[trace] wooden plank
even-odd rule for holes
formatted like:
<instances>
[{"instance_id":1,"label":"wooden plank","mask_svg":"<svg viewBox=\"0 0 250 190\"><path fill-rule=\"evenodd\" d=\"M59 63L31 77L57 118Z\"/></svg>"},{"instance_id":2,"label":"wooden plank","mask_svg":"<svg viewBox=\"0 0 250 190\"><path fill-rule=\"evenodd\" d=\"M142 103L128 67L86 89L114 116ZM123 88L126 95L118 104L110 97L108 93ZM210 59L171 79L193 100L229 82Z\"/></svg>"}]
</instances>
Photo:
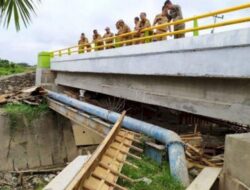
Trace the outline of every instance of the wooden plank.
<instances>
[{"instance_id":1,"label":"wooden plank","mask_svg":"<svg viewBox=\"0 0 250 190\"><path fill-rule=\"evenodd\" d=\"M214 167L215 167L217 166L208 160L209 159L204 158L203 152L202 154L198 149L197 149L188 143L186 143L186 146L195 153L199 155L201 158L200 159L209 166Z\"/></svg>"},{"instance_id":2,"label":"wooden plank","mask_svg":"<svg viewBox=\"0 0 250 190\"><path fill-rule=\"evenodd\" d=\"M74 123L72 126L74 137L76 145L77 146L95 145L96 145L100 144L103 140L104 138L101 136L93 132L86 127L83 127L79 125Z\"/></svg>"},{"instance_id":3,"label":"wooden plank","mask_svg":"<svg viewBox=\"0 0 250 190\"><path fill-rule=\"evenodd\" d=\"M102 157L105 153L107 149L113 141L115 137L115 136L119 131L123 120L125 116L126 112L123 112L121 117L118 120L113 127L110 132L104 140L99 146L92 156L89 160L77 175L67 188L67 190L77 189L81 186L83 185L83 181L85 186L86 185L86 181L90 176L93 171L99 163ZM106 185L103 186L106 187Z\"/></svg>"},{"instance_id":4,"label":"wooden plank","mask_svg":"<svg viewBox=\"0 0 250 190\"><path fill-rule=\"evenodd\" d=\"M90 156L79 156L72 162L57 176L43 189L46 190L64 190L70 183L73 179L75 175L79 172L80 168L84 166L85 162L86 163Z\"/></svg>"},{"instance_id":5,"label":"wooden plank","mask_svg":"<svg viewBox=\"0 0 250 190\"><path fill-rule=\"evenodd\" d=\"M216 181L221 172L222 169L221 168L217 168L205 167L200 174L192 183L186 190L210 190Z\"/></svg>"}]
</instances>

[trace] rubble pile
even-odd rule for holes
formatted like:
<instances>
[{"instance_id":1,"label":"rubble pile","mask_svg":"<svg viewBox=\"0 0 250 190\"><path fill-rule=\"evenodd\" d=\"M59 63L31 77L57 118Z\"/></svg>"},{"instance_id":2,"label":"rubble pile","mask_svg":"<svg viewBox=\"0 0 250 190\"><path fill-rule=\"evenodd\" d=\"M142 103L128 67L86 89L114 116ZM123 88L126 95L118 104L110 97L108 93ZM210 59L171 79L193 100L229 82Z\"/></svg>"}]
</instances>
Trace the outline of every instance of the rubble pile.
<instances>
[{"instance_id":1,"label":"rubble pile","mask_svg":"<svg viewBox=\"0 0 250 190\"><path fill-rule=\"evenodd\" d=\"M53 172L32 174L32 173L26 174L28 173L10 173L12 172L4 173L0 173L0 189L9 190L33 190L40 189L42 188L58 175L60 171L59 170L55 172Z\"/></svg>"},{"instance_id":2,"label":"rubble pile","mask_svg":"<svg viewBox=\"0 0 250 190\"><path fill-rule=\"evenodd\" d=\"M12 93L8 94L0 95L0 105L2 105L8 103L12 103L16 104L21 103L25 103L30 105L37 106L43 101L43 97L46 93L44 89L40 87L32 87L27 89L26 89Z\"/></svg>"},{"instance_id":3,"label":"rubble pile","mask_svg":"<svg viewBox=\"0 0 250 190\"><path fill-rule=\"evenodd\" d=\"M15 93L23 89L24 88L30 87L35 85L35 73L33 72L29 73L27 73L12 75L13 76L1 77L0 80L0 95L5 94Z\"/></svg>"},{"instance_id":4,"label":"rubble pile","mask_svg":"<svg viewBox=\"0 0 250 190\"><path fill-rule=\"evenodd\" d=\"M194 134L185 134L181 135L181 137L186 147L186 155L188 163L188 166L191 176L196 177L201 171L203 169L206 167L212 167L219 168L223 166L224 162L224 144L216 143L215 142L213 146L208 146L205 142L205 136L201 135L201 133L197 132L192 133Z\"/></svg>"}]
</instances>

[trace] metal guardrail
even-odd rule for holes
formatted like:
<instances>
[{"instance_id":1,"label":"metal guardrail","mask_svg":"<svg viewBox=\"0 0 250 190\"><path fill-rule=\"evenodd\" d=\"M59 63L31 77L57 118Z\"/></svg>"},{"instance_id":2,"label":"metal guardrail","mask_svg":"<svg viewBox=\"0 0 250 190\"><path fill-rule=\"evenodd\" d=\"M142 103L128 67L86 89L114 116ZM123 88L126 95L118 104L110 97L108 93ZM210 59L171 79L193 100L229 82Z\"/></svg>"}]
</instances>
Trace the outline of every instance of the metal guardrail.
<instances>
[{"instance_id":1,"label":"metal guardrail","mask_svg":"<svg viewBox=\"0 0 250 190\"><path fill-rule=\"evenodd\" d=\"M153 40L154 39L169 36L178 34L182 34L204 30L216 28L225 26L238 24L246 22L250 22L250 17L247 17L225 21L218 23L195 27L177 31L172 32L168 32L160 34L152 35L148 35L149 31L151 31L155 29L160 29L165 28L169 26L172 26L185 23L192 21L197 23L198 20L201 19L218 15L237 11L250 8L250 3L246 3L241 5L212 12L203 14L196 16L180 20L173 22L165 23L160 25L147 28L140 31L145 33L145 37L140 37L134 38L127 40L120 40L124 37L134 37L132 36L136 34L139 32L135 31L127 33L117 36L105 38L96 42L96 43L101 42L110 41L108 40L113 40L114 43L101 45L96 47L95 43L91 43L74 46L67 48L54 51L50 52L52 57L66 55L70 55L76 53L80 53L89 52L94 50L103 51L97 49L104 49L108 47L114 46L116 48L120 47L125 44L133 45L133 43L136 43L141 41L145 41L146 43ZM88 46L87 45L91 47L84 49L86 50L80 50L81 46L82 47Z\"/></svg>"}]
</instances>

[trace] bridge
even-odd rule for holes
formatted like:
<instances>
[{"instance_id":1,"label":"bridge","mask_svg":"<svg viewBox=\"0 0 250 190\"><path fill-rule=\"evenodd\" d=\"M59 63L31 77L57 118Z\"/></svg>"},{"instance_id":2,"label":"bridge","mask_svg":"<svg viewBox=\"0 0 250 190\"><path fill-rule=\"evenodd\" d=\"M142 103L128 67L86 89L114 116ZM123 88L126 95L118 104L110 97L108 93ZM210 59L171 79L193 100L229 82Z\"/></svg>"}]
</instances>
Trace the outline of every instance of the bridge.
<instances>
[{"instance_id":1,"label":"bridge","mask_svg":"<svg viewBox=\"0 0 250 190\"><path fill-rule=\"evenodd\" d=\"M198 20L250 8L250 3L212 12L173 22L147 28L141 31L144 37L135 37L136 31L101 40L102 44L96 43L84 44L50 52L43 52L39 54L36 81L38 85L48 85L55 90L60 86L99 93L138 102L167 108L206 117L247 126L250 126L250 77L250 28L239 29L213 34L199 35L200 31L250 22L250 16L207 25L199 26ZM94 116L100 119L91 120L91 131L103 137L110 133L111 127L101 120L113 123L117 121L119 114L54 92L50 91L48 101L51 108L69 119L78 125L83 125L85 121ZM185 156L185 149L179 136L172 131L141 121L126 116L122 124L127 130L145 134L157 140L165 145L168 153L171 174L187 188L189 181ZM172 32L168 32L161 34L149 35L149 31L189 22L194 22L194 27ZM193 36L179 39L158 41L154 39L184 33L193 33ZM106 184L114 187L118 186L106 180ZM217 170L214 178L217 178L221 170ZM104 43L108 40L114 42L111 44Z\"/></svg>"},{"instance_id":2,"label":"bridge","mask_svg":"<svg viewBox=\"0 0 250 190\"><path fill-rule=\"evenodd\" d=\"M193 17L171 23L168 23L143 30L145 33L144 37L120 41L126 36L133 36L134 32L129 33L107 39L112 39L116 48L97 51L100 48L105 48L111 45L105 44L99 47L92 43L90 48L84 49L85 53L79 51L81 47L76 46L52 52L40 54L40 65L50 62L50 68L40 68L37 73L38 83L41 82L41 74L52 71L55 75L54 84L105 94L130 100L168 108L194 114L228 121L246 125L250 125L250 95L249 91L250 79L250 67L249 63L250 57L250 28L235 30L214 34L210 34L198 36L198 33L203 30L237 24L250 21L250 17L239 18L209 25L198 26L197 23L200 19L250 8L250 3ZM194 27L179 31L165 33L151 36L147 35L148 31L163 27L177 24L191 22L196 23ZM193 37L188 37L180 39L152 42L154 38L190 32L195 34ZM124 44L132 43L145 40L145 43L137 45L125 46Z\"/></svg>"}]
</instances>

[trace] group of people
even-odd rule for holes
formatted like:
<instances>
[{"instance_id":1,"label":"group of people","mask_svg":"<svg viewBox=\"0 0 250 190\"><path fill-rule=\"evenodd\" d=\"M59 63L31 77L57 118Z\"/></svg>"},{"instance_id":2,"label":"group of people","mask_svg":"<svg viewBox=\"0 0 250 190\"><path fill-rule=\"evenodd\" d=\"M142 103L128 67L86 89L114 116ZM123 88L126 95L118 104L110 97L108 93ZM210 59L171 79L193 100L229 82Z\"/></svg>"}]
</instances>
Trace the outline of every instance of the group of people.
<instances>
[{"instance_id":1,"label":"group of people","mask_svg":"<svg viewBox=\"0 0 250 190\"><path fill-rule=\"evenodd\" d=\"M168 38L164 35L159 35L167 32L171 32L171 26L161 27L157 28L154 34L154 30L144 31L145 28L149 28L152 26L150 21L147 17L147 15L145 12L141 12L140 17L134 17L134 24L135 24L134 28L135 34L131 35L125 35L126 33L130 33L131 31L130 27L123 21L125 20L120 20L116 22L117 34L112 33L110 28L108 27L105 28L106 33L102 36L98 33L97 29L93 31L93 39L92 43L94 43L97 51L99 50L115 48L114 36L119 36L118 40L118 46L128 45L132 45L131 41L123 44L122 41L128 41L132 39L146 37L144 36L149 36L155 34L160 36L153 39L155 41L166 40ZM166 0L162 8L162 12L156 16L153 22L153 26L161 25L170 22L174 22L183 19L182 11L180 6L172 3L171 0ZM91 46L87 38L83 32L78 43L79 47L79 52L82 53L86 51L91 51ZM180 23L173 26L174 31L185 30L185 23ZM132 43L136 44L144 43L152 40L152 39L148 39L142 40L139 39ZM174 39L185 37L185 33L174 34Z\"/></svg>"}]
</instances>

